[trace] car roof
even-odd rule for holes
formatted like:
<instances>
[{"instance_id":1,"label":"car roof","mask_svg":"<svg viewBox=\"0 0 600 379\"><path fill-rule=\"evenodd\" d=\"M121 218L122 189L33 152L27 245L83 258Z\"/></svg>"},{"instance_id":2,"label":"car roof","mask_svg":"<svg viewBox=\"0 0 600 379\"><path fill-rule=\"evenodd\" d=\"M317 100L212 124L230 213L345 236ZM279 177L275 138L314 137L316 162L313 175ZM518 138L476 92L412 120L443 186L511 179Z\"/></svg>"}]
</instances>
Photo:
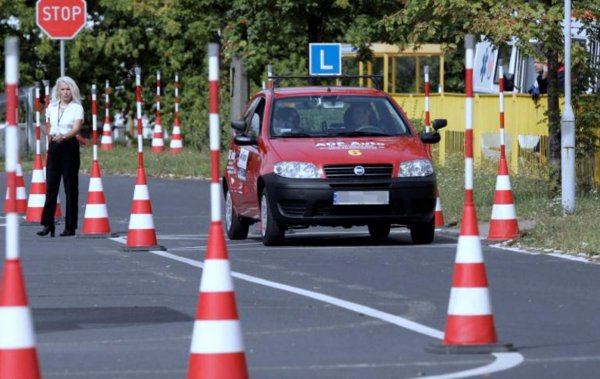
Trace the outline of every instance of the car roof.
<instances>
[{"instance_id":1,"label":"car roof","mask_svg":"<svg viewBox=\"0 0 600 379\"><path fill-rule=\"evenodd\" d=\"M373 88L359 87L346 87L324 86L307 86L305 87L282 87L271 90L265 90L268 91L272 91L275 98L317 95L326 95L328 96L335 95L368 96L383 97L387 96L383 92Z\"/></svg>"}]
</instances>

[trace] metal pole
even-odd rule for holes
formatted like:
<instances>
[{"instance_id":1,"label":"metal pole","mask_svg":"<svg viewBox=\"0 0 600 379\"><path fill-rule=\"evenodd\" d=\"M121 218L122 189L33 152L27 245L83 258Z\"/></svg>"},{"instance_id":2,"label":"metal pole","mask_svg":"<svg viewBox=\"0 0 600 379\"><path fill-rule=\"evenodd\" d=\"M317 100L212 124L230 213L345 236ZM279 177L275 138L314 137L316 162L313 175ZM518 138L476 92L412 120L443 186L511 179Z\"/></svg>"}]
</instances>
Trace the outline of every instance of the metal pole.
<instances>
[{"instance_id":1,"label":"metal pole","mask_svg":"<svg viewBox=\"0 0 600 379\"><path fill-rule=\"evenodd\" d=\"M60 77L65 76L65 42L64 40L60 40Z\"/></svg>"},{"instance_id":2,"label":"metal pole","mask_svg":"<svg viewBox=\"0 0 600 379\"><path fill-rule=\"evenodd\" d=\"M575 119L571 101L571 4L571 0L565 0L564 37L564 53L565 59L564 82L565 104L561 122L561 169L562 205L564 214L571 214L575 212L575 135Z\"/></svg>"}]
</instances>

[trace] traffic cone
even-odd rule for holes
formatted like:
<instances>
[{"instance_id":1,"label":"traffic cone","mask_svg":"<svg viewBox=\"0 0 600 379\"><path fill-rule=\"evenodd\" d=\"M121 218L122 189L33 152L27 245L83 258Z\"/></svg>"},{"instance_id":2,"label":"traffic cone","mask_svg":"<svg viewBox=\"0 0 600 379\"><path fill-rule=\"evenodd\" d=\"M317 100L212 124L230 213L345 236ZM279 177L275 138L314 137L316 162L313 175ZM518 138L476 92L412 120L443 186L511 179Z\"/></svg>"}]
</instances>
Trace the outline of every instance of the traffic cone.
<instances>
[{"instance_id":1,"label":"traffic cone","mask_svg":"<svg viewBox=\"0 0 600 379\"><path fill-rule=\"evenodd\" d=\"M439 345L431 345L426 350L436 353L487 353L497 351L506 351L515 350L512 345L499 343L497 338L488 286L487 276L482 252L475 207L472 203L466 203L464 209L457 249L454 272L448 310L448 315L443 343Z\"/></svg>"},{"instance_id":2,"label":"traffic cone","mask_svg":"<svg viewBox=\"0 0 600 379\"><path fill-rule=\"evenodd\" d=\"M175 117L173 129L170 144L170 152L174 154L177 154L182 152L183 148L182 137L180 127L180 123L178 115L176 113Z\"/></svg>"},{"instance_id":3,"label":"traffic cone","mask_svg":"<svg viewBox=\"0 0 600 379\"><path fill-rule=\"evenodd\" d=\"M442 206L441 205L441 201L439 195L439 191L436 187L436 196L435 217L435 227L438 228L443 228L445 225Z\"/></svg>"},{"instance_id":4,"label":"traffic cone","mask_svg":"<svg viewBox=\"0 0 600 379\"><path fill-rule=\"evenodd\" d=\"M102 183L100 166L97 160L93 160L90 180L89 185L87 201L83 223L82 233L79 237L106 237L111 236L111 231Z\"/></svg>"},{"instance_id":5,"label":"traffic cone","mask_svg":"<svg viewBox=\"0 0 600 379\"><path fill-rule=\"evenodd\" d=\"M161 124L160 115L157 110L155 125L153 133L152 146L152 151L155 152L163 152L164 150L164 145L163 132Z\"/></svg>"},{"instance_id":6,"label":"traffic cone","mask_svg":"<svg viewBox=\"0 0 600 379\"><path fill-rule=\"evenodd\" d=\"M27 210L27 204L28 200L24 181L22 167L19 160L16 165L16 186L17 184L16 193L16 197L17 213L21 214L25 214ZM9 197L8 188L7 190L5 200L5 214Z\"/></svg>"},{"instance_id":7,"label":"traffic cone","mask_svg":"<svg viewBox=\"0 0 600 379\"><path fill-rule=\"evenodd\" d=\"M218 379L222 378L235 379L248 378L248 374L241 330L225 240L221 221L212 221L210 227L207 247L200 287L197 312L193 332L187 379Z\"/></svg>"},{"instance_id":8,"label":"traffic cone","mask_svg":"<svg viewBox=\"0 0 600 379\"><path fill-rule=\"evenodd\" d=\"M501 158L499 162L497 179L491 218L489 227L488 240L504 241L519 238L519 231L515 208L506 159Z\"/></svg>"},{"instance_id":9,"label":"traffic cone","mask_svg":"<svg viewBox=\"0 0 600 379\"><path fill-rule=\"evenodd\" d=\"M153 220L152 209L145 171L144 167L138 167L136 182L132 204L131 214L126 245L123 248L124 251L138 251L161 250L165 250L164 246L159 246L157 243L156 233Z\"/></svg>"},{"instance_id":10,"label":"traffic cone","mask_svg":"<svg viewBox=\"0 0 600 379\"><path fill-rule=\"evenodd\" d=\"M41 221L42 213L45 201L46 185L41 156L40 154L36 154L34 164L30 189L30 193L27 206L25 221L25 223L39 224Z\"/></svg>"},{"instance_id":11,"label":"traffic cone","mask_svg":"<svg viewBox=\"0 0 600 379\"><path fill-rule=\"evenodd\" d=\"M105 117L105 121L104 121L100 148L105 151L114 149L113 148L112 133L109 115L107 114Z\"/></svg>"},{"instance_id":12,"label":"traffic cone","mask_svg":"<svg viewBox=\"0 0 600 379\"><path fill-rule=\"evenodd\" d=\"M28 305L25 283L19 258L13 259L7 258L4 265L2 283L0 291L0 379L41 379L31 312Z\"/></svg>"}]
</instances>

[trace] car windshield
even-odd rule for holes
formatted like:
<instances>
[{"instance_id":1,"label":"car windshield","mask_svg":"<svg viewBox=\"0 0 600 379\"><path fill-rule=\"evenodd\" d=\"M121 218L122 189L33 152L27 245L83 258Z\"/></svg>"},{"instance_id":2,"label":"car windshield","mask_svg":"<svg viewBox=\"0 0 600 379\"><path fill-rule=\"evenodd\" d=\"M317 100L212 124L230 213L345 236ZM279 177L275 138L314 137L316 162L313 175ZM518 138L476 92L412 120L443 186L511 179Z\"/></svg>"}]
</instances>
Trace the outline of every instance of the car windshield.
<instances>
[{"instance_id":1,"label":"car windshield","mask_svg":"<svg viewBox=\"0 0 600 379\"><path fill-rule=\"evenodd\" d=\"M403 136L412 134L407 123L387 98L370 96L303 96L275 100L271 116L270 137L277 138L337 137L384 136Z\"/></svg>"}]
</instances>

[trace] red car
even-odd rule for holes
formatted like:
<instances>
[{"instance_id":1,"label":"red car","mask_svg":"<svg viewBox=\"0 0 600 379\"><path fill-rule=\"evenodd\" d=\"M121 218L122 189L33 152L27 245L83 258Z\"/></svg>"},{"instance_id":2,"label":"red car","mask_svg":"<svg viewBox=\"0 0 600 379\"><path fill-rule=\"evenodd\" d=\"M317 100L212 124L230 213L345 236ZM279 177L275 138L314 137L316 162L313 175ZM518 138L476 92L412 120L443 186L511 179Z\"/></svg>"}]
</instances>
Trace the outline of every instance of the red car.
<instances>
[{"instance_id":1,"label":"red car","mask_svg":"<svg viewBox=\"0 0 600 379\"><path fill-rule=\"evenodd\" d=\"M263 90L254 96L248 104L241 120L232 122L233 134L230 144L223 182L226 232L230 239L246 239L250 225L260 221L263 245L276 245L284 242L286 230L314 226L348 227L366 225L372 238L386 239L392 226L409 227L413 243L423 244L432 243L434 236L434 215L436 199L436 179L432 163L424 144L439 142L440 136L436 130L446 125L446 120L434 120L432 132L419 134L396 102L386 93L370 88L338 87L294 87Z\"/></svg>"}]
</instances>

